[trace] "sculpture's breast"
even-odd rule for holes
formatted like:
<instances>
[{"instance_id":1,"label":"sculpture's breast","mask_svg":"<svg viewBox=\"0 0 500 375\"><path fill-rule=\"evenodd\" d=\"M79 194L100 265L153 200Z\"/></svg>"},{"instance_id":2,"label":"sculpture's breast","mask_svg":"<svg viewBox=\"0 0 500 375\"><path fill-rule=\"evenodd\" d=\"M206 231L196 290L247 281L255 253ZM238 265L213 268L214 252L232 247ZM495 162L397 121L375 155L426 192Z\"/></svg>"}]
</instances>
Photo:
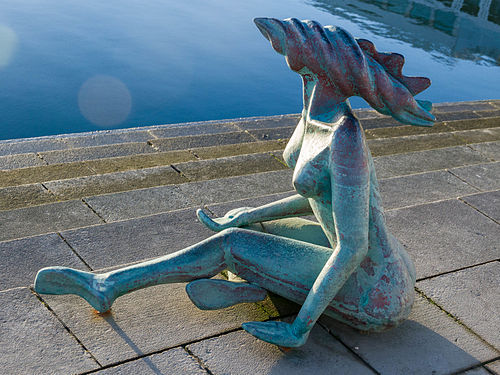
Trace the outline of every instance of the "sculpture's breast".
<instances>
[{"instance_id":1,"label":"sculpture's breast","mask_svg":"<svg viewBox=\"0 0 500 375\"><path fill-rule=\"evenodd\" d=\"M307 122L300 151L294 170L293 183L296 191L304 197L311 198L327 195L331 195L331 186L329 164L333 131L332 127L326 124L318 123L311 123Z\"/></svg>"}]
</instances>

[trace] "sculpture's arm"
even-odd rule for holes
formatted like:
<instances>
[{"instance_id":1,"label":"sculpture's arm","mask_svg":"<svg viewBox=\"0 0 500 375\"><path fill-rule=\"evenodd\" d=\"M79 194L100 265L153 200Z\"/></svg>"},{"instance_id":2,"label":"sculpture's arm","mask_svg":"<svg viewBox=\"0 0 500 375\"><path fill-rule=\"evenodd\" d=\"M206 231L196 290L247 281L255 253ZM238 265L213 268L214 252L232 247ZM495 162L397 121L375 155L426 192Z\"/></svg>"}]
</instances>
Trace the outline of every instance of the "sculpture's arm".
<instances>
[{"instance_id":1,"label":"sculpture's arm","mask_svg":"<svg viewBox=\"0 0 500 375\"><path fill-rule=\"evenodd\" d=\"M244 207L229 211L224 217L212 219L201 209L197 210L197 215L200 221L213 231L220 231L227 228L234 227L239 227L259 222L274 220L282 218L301 216L312 214L312 210L307 199L297 194L256 208Z\"/></svg>"},{"instance_id":2,"label":"sculpture's arm","mask_svg":"<svg viewBox=\"0 0 500 375\"><path fill-rule=\"evenodd\" d=\"M368 162L361 135L347 131L335 144L331 162L332 184L332 198L333 214L338 242L337 246L319 274L293 324L289 324L281 322L259 322L245 323L243 328L258 338L281 346L294 347L302 345L306 340L314 324L347 280L358 267L367 254L368 248L369 200L370 188Z\"/></svg>"}]
</instances>

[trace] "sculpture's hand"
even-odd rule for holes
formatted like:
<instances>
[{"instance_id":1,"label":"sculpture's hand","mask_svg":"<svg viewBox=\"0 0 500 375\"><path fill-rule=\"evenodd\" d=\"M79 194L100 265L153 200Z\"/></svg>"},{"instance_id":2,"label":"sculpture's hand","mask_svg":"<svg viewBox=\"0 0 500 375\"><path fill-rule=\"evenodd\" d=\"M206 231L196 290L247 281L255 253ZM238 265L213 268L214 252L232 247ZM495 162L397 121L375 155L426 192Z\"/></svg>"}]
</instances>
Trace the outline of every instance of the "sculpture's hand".
<instances>
[{"instance_id":1,"label":"sculpture's hand","mask_svg":"<svg viewBox=\"0 0 500 375\"><path fill-rule=\"evenodd\" d=\"M283 347L298 347L303 345L306 341L309 334L309 331L301 335L294 333L292 324L276 321L270 321L268 322L249 322L242 325L243 329L259 339Z\"/></svg>"},{"instance_id":2,"label":"sculpture's hand","mask_svg":"<svg viewBox=\"0 0 500 375\"><path fill-rule=\"evenodd\" d=\"M248 215L248 211L252 208L246 207L241 207L229 211L221 218L217 218L213 219L206 214L203 210L199 209L196 212L198 219L210 229L213 231L218 232L228 228L235 227L240 227L249 224Z\"/></svg>"}]
</instances>

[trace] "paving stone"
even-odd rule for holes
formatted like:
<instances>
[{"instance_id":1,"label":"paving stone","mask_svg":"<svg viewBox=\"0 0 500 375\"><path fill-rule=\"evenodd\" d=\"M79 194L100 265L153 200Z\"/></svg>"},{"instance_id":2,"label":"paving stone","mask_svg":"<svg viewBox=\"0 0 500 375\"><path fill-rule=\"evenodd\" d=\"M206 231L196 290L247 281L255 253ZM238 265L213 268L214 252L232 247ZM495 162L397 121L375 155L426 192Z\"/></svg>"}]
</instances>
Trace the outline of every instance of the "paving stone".
<instances>
[{"instance_id":1,"label":"paving stone","mask_svg":"<svg viewBox=\"0 0 500 375\"><path fill-rule=\"evenodd\" d=\"M465 130L474 129L494 128L500 126L500 119L499 115L494 117L482 117L478 119L461 119L453 121L447 121L446 126L456 131L461 131ZM483 133L479 131L478 134Z\"/></svg>"},{"instance_id":2,"label":"paving stone","mask_svg":"<svg viewBox=\"0 0 500 375\"><path fill-rule=\"evenodd\" d=\"M199 206L216 203L239 200L239 199L277 193L285 192L293 190L292 181L293 170L288 169L284 170L276 171L241 176L224 178L178 185L179 190L187 196Z\"/></svg>"},{"instance_id":3,"label":"paving stone","mask_svg":"<svg viewBox=\"0 0 500 375\"><path fill-rule=\"evenodd\" d=\"M469 146L483 155L491 159L498 161L500 161L500 141L495 141L497 142L487 142L483 143L471 144Z\"/></svg>"},{"instance_id":4,"label":"paving stone","mask_svg":"<svg viewBox=\"0 0 500 375\"><path fill-rule=\"evenodd\" d=\"M191 181L195 181L228 177L284 169L288 168L273 157L267 153L242 155L208 160L202 160L194 162L187 162L174 165L184 175Z\"/></svg>"},{"instance_id":5,"label":"paving stone","mask_svg":"<svg viewBox=\"0 0 500 375\"><path fill-rule=\"evenodd\" d=\"M177 172L169 166L156 167L97 175L48 182L44 184L52 193L61 198L69 199L123 191L150 187L164 185L186 182L187 180Z\"/></svg>"},{"instance_id":6,"label":"paving stone","mask_svg":"<svg viewBox=\"0 0 500 375\"><path fill-rule=\"evenodd\" d=\"M89 270L80 259L75 255L67 244L56 234L50 234L10 241L0 242L0 270L2 277L0 280L0 290L3 290L18 287L32 285L36 274L40 268L57 265L64 266L85 270Z\"/></svg>"},{"instance_id":7,"label":"paving stone","mask_svg":"<svg viewBox=\"0 0 500 375\"><path fill-rule=\"evenodd\" d=\"M487 101L473 101L469 102L464 102L442 103L435 103L432 110L438 113L443 112L452 112L475 111L482 111L493 110L497 108L492 104Z\"/></svg>"},{"instance_id":8,"label":"paving stone","mask_svg":"<svg viewBox=\"0 0 500 375\"><path fill-rule=\"evenodd\" d=\"M466 146L456 146L430 150L411 152L401 154L381 156L374 158L378 178L392 177L411 174L444 169L473 164L485 163L489 161L480 153Z\"/></svg>"},{"instance_id":9,"label":"paving stone","mask_svg":"<svg viewBox=\"0 0 500 375\"><path fill-rule=\"evenodd\" d=\"M446 171L437 171L381 180L380 179L379 183L383 206L385 209L389 209L425 203L449 198L453 198L473 193L478 191Z\"/></svg>"},{"instance_id":10,"label":"paving stone","mask_svg":"<svg viewBox=\"0 0 500 375\"><path fill-rule=\"evenodd\" d=\"M3 374L59 374L78 373L95 369L99 367L76 341L64 328L60 323L38 300L27 288L21 288L0 292L0 366Z\"/></svg>"},{"instance_id":11,"label":"paving stone","mask_svg":"<svg viewBox=\"0 0 500 375\"><path fill-rule=\"evenodd\" d=\"M372 109L368 108L361 108L359 109L355 109L353 110L354 114L357 118L361 120L365 119L376 118L384 117L385 116Z\"/></svg>"},{"instance_id":12,"label":"paving stone","mask_svg":"<svg viewBox=\"0 0 500 375\"><path fill-rule=\"evenodd\" d=\"M259 304L241 304L224 309L212 311L202 311L194 306L185 292L185 283L162 285L139 290L117 299L109 313L98 314L83 300L76 296L58 296L44 295L43 298L57 315L82 342L101 364L105 365L170 348L226 332L240 327L243 322L267 320L269 316Z\"/></svg>"},{"instance_id":13,"label":"paving stone","mask_svg":"<svg viewBox=\"0 0 500 375\"><path fill-rule=\"evenodd\" d=\"M357 331L330 318L323 316L320 321L337 337L354 351L380 373L385 375L414 374L448 374L468 368L493 358L499 354L462 326L458 324L437 307L428 302L423 298L417 295L413 309L408 319L399 326L381 333L361 334Z\"/></svg>"},{"instance_id":14,"label":"paving stone","mask_svg":"<svg viewBox=\"0 0 500 375\"><path fill-rule=\"evenodd\" d=\"M192 149L192 152L202 159L209 159L246 154L259 153L270 151L283 150L287 143L283 141L262 141L260 142L242 143L238 144L222 145Z\"/></svg>"},{"instance_id":15,"label":"paving stone","mask_svg":"<svg viewBox=\"0 0 500 375\"><path fill-rule=\"evenodd\" d=\"M57 201L56 197L48 192L41 184L31 184L27 185L23 185L0 188L0 210L6 210L42 204Z\"/></svg>"},{"instance_id":16,"label":"paving stone","mask_svg":"<svg viewBox=\"0 0 500 375\"><path fill-rule=\"evenodd\" d=\"M500 325L500 261L477 266L421 281L416 285L420 290L445 310L454 316L488 342L498 349L500 355L500 337L499 333ZM500 259L500 253L496 254Z\"/></svg>"},{"instance_id":17,"label":"paving stone","mask_svg":"<svg viewBox=\"0 0 500 375\"><path fill-rule=\"evenodd\" d=\"M194 202L181 192L178 186L171 185L134 190L124 192L87 197L83 199L103 218L108 222L122 220L161 213L188 207L195 206Z\"/></svg>"},{"instance_id":18,"label":"paving stone","mask_svg":"<svg viewBox=\"0 0 500 375\"><path fill-rule=\"evenodd\" d=\"M408 125L403 125L391 127L386 127L370 129L366 130L366 133L372 138L387 138L405 136L410 135L431 134L451 131L451 129L441 122L435 124L431 127L420 127Z\"/></svg>"},{"instance_id":19,"label":"paving stone","mask_svg":"<svg viewBox=\"0 0 500 375\"><path fill-rule=\"evenodd\" d=\"M261 118L242 119L242 120L234 122L234 125L241 129L245 130L266 129L272 128L295 127L298 123L301 116L298 114L289 114L291 115L273 116Z\"/></svg>"},{"instance_id":20,"label":"paving stone","mask_svg":"<svg viewBox=\"0 0 500 375\"><path fill-rule=\"evenodd\" d=\"M168 138L156 139L151 141L152 146L159 151L168 151L213 146L228 144L245 143L255 141L248 133L242 132L229 132L231 133L209 134L190 136L185 136L173 138Z\"/></svg>"},{"instance_id":21,"label":"paving stone","mask_svg":"<svg viewBox=\"0 0 500 375\"><path fill-rule=\"evenodd\" d=\"M417 273L417 278L423 278L488 261L497 259L500 249L500 226L478 212L473 208L458 200L449 200L406 208L386 211L386 218L391 232L400 240L415 262Z\"/></svg>"},{"instance_id":22,"label":"paving stone","mask_svg":"<svg viewBox=\"0 0 500 375\"><path fill-rule=\"evenodd\" d=\"M88 164L92 162L76 162L72 163L58 164L26 168L4 171L0 171L0 187L13 186L54 180L65 179L96 174L96 173Z\"/></svg>"},{"instance_id":23,"label":"paving stone","mask_svg":"<svg viewBox=\"0 0 500 375\"><path fill-rule=\"evenodd\" d=\"M476 119L481 117L485 117L487 116L482 116L479 114L483 112L479 112L477 113L473 111L459 111L455 112L440 112L434 113L436 120L441 122L444 121L450 121L468 119ZM490 113L493 111L486 111L484 112Z\"/></svg>"},{"instance_id":24,"label":"paving stone","mask_svg":"<svg viewBox=\"0 0 500 375\"><path fill-rule=\"evenodd\" d=\"M99 132L74 135L67 137L63 137L64 141L70 148L74 148L94 146L126 143L139 142L145 142L152 138L151 134L145 129L141 130L137 129L127 129L123 130L120 129L116 130L99 131Z\"/></svg>"},{"instance_id":25,"label":"paving stone","mask_svg":"<svg viewBox=\"0 0 500 375\"><path fill-rule=\"evenodd\" d=\"M183 348L175 348L161 353L148 356L139 359L95 372L99 375L125 375L129 374L152 375L156 374L175 375L181 374L198 375L206 375L207 373L197 362L194 358L189 355Z\"/></svg>"},{"instance_id":26,"label":"paving stone","mask_svg":"<svg viewBox=\"0 0 500 375\"><path fill-rule=\"evenodd\" d=\"M177 163L196 160L195 156L187 150L176 150L178 151L161 152L149 154L144 154L132 155L89 161L88 160L87 165L98 174L103 174L137 169L141 169L160 166L168 166L174 163Z\"/></svg>"},{"instance_id":27,"label":"paving stone","mask_svg":"<svg viewBox=\"0 0 500 375\"><path fill-rule=\"evenodd\" d=\"M271 128L265 129L258 129L250 130L249 133L256 139L261 141L268 140L280 140L278 139L288 140L292 135L295 129L295 125L290 127Z\"/></svg>"},{"instance_id":28,"label":"paving stone","mask_svg":"<svg viewBox=\"0 0 500 375\"><path fill-rule=\"evenodd\" d=\"M33 153L29 153L25 154L21 154L0 156L0 170L10 170L19 168L23 168L35 166L41 166L46 164L43 161Z\"/></svg>"},{"instance_id":29,"label":"paving stone","mask_svg":"<svg viewBox=\"0 0 500 375\"><path fill-rule=\"evenodd\" d=\"M476 367L476 368L462 372L461 372L456 375L490 375L492 374L483 367Z\"/></svg>"},{"instance_id":30,"label":"paving stone","mask_svg":"<svg viewBox=\"0 0 500 375\"><path fill-rule=\"evenodd\" d=\"M485 111L475 111L475 113L481 117L496 117L500 116L500 109L495 109L497 110Z\"/></svg>"},{"instance_id":31,"label":"paving stone","mask_svg":"<svg viewBox=\"0 0 500 375\"><path fill-rule=\"evenodd\" d=\"M313 329L305 345L287 352L283 352L276 346L259 340L244 331L233 332L228 334L189 345L188 347L208 368L213 374L271 374L275 375L330 374L375 374L372 370L365 365L333 337L317 325Z\"/></svg>"},{"instance_id":32,"label":"paving stone","mask_svg":"<svg viewBox=\"0 0 500 375\"><path fill-rule=\"evenodd\" d=\"M0 241L21 238L73 228L98 224L102 222L83 202L76 200L60 202L18 209L2 211L0 213L0 221L2 229L0 232Z\"/></svg>"},{"instance_id":33,"label":"paving stone","mask_svg":"<svg viewBox=\"0 0 500 375\"><path fill-rule=\"evenodd\" d=\"M178 124L174 126L169 125L155 129L150 130L150 133L156 138L167 138L183 136L187 136L209 134L215 134L233 132L239 130L231 123L203 122L205 123L191 124L193 123L183 124Z\"/></svg>"},{"instance_id":34,"label":"paving stone","mask_svg":"<svg viewBox=\"0 0 500 375\"><path fill-rule=\"evenodd\" d=\"M0 156L7 155L21 154L28 153L34 153L44 151L62 149L69 147L65 140L61 138L57 137L51 137L47 138L43 138L26 140L20 141L0 142Z\"/></svg>"},{"instance_id":35,"label":"paving stone","mask_svg":"<svg viewBox=\"0 0 500 375\"><path fill-rule=\"evenodd\" d=\"M393 138L380 138L367 140L367 143L371 151L373 156L379 156L388 155L433 149L460 145L465 143L465 141L456 137L451 133L438 133L436 134L427 134L415 135Z\"/></svg>"},{"instance_id":36,"label":"paving stone","mask_svg":"<svg viewBox=\"0 0 500 375\"><path fill-rule=\"evenodd\" d=\"M82 258L94 269L98 269L137 261L165 255L187 247L208 238L213 233L197 220L194 207L162 214L106 224L62 232L61 234Z\"/></svg>"},{"instance_id":37,"label":"paving stone","mask_svg":"<svg viewBox=\"0 0 500 375\"><path fill-rule=\"evenodd\" d=\"M484 191L496 190L500 188L500 162L493 162L495 163L481 164L450 169L452 173L473 186Z\"/></svg>"},{"instance_id":38,"label":"paving stone","mask_svg":"<svg viewBox=\"0 0 500 375\"><path fill-rule=\"evenodd\" d=\"M451 133L456 137L460 138L462 140L466 143L471 143L488 142L500 140L500 128L487 128L485 129L478 129L462 131L458 131Z\"/></svg>"},{"instance_id":39,"label":"paving stone","mask_svg":"<svg viewBox=\"0 0 500 375\"><path fill-rule=\"evenodd\" d=\"M500 374L500 360L493 362L486 365L484 366L489 370L493 372L493 373Z\"/></svg>"},{"instance_id":40,"label":"paving stone","mask_svg":"<svg viewBox=\"0 0 500 375\"><path fill-rule=\"evenodd\" d=\"M39 153L40 157L49 164L64 163L79 161L99 159L115 157L120 156L141 154L148 153L154 153L155 151L150 145L145 142L142 143L136 142L129 143L108 145L89 147L75 148L66 150L62 150L43 152Z\"/></svg>"},{"instance_id":41,"label":"paving stone","mask_svg":"<svg viewBox=\"0 0 500 375\"><path fill-rule=\"evenodd\" d=\"M392 127L402 126L404 124L402 124L396 120L391 117L387 116L380 116L382 117L375 118L361 119L361 122L360 120L362 126L364 130L377 128Z\"/></svg>"},{"instance_id":42,"label":"paving stone","mask_svg":"<svg viewBox=\"0 0 500 375\"><path fill-rule=\"evenodd\" d=\"M496 221L500 223L500 190L484 193L466 196L461 198L463 200Z\"/></svg>"}]
</instances>

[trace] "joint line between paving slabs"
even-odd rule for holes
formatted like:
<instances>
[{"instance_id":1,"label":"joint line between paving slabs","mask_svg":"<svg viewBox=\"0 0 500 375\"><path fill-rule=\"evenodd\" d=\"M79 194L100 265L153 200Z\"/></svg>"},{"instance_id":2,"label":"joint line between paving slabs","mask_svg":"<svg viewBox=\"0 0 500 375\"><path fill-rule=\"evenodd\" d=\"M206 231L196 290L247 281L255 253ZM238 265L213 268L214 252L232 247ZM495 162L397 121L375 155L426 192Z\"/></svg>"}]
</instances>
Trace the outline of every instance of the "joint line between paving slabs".
<instances>
[{"instance_id":1,"label":"joint line between paving slabs","mask_svg":"<svg viewBox=\"0 0 500 375\"><path fill-rule=\"evenodd\" d=\"M486 159L487 159L491 162L495 162L496 160L492 158L487 155L486 155L479 150L476 149L469 144L464 145L473 151L476 152ZM488 142L483 142L486 143Z\"/></svg>"},{"instance_id":2,"label":"joint line between paving slabs","mask_svg":"<svg viewBox=\"0 0 500 375\"><path fill-rule=\"evenodd\" d=\"M35 152L36 157L37 157L45 163L45 165L49 165L49 163L45 160L41 154L37 152L36 154Z\"/></svg>"},{"instance_id":3,"label":"joint line between paving slabs","mask_svg":"<svg viewBox=\"0 0 500 375\"><path fill-rule=\"evenodd\" d=\"M493 218L489 216L485 213L475 207L464 200L460 197L458 199L481 214L494 222L500 225L500 223L496 220Z\"/></svg>"},{"instance_id":4,"label":"joint line between paving slabs","mask_svg":"<svg viewBox=\"0 0 500 375\"><path fill-rule=\"evenodd\" d=\"M470 333L479 338L481 342L482 342L495 352L500 353L500 351L482 337L472 329L464 323L454 315L449 312L442 307L435 301L431 298L427 296L424 292L417 287L415 287L415 291L422 297L426 299L428 302L437 307L442 311L448 316L453 319L456 323L460 325L464 328Z\"/></svg>"},{"instance_id":5,"label":"joint line between paving slabs","mask_svg":"<svg viewBox=\"0 0 500 375\"><path fill-rule=\"evenodd\" d=\"M379 372L368 362L359 354L356 351L346 344L337 336L329 329L320 322L317 322L327 333L338 341L342 345L351 353L376 374L381 375L381 373Z\"/></svg>"},{"instance_id":6,"label":"joint line between paving slabs","mask_svg":"<svg viewBox=\"0 0 500 375\"><path fill-rule=\"evenodd\" d=\"M198 365L210 375L214 375L204 362L196 355L189 349L188 349L186 345L182 345L183 348L188 354L190 356L198 363Z\"/></svg>"},{"instance_id":7,"label":"joint line between paving slabs","mask_svg":"<svg viewBox=\"0 0 500 375\"><path fill-rule=\"evenodd\" d=\"M59 317L55 312L42 297L31 288L29 288L32 294L47 308L62 325L67 331L89 355L97 364L99 366L102 368L102 366L95 356L86 347L83 343Z\"/></svg>"},{"instance_id":8,"label":"joint line between paving slabs","mask_svg":"<svg viewBox=\"0 0 500 375\"><path fill-rule=\"evenodd\" d=\"M196 159L200 160L201 159L198 154L195 153L197 152L193 151L195 150L189 149L188 152L193 155Z\"/></svg>"},{"instance_id":9,"label":"joint line between paving slabs","mask_svg":"<svg viewBox=\"0 0 500 375\"><path fill-rule=\"evenodd\" d=\"M45 189L48 193L57 198L57 195L47 187L44 183L40 183L40 185L41 185L43 189Z\"/></svg>"},{"instance_id":10,"label":"joint line between paving slabs","mask_svg":"<svg viewBox=\"0 0 500 375\"><path fill-rule=\"evenodd\" d=\"M479 266L480 266L500 261L500 259L495 259L491 260L460 268L436 274L429 276L424 277L416 280L418 282L426 280L445 275L456 272L461 271Z\"/></svg>"},{"instance_id":11,"label":"joint line between paving slabs","mask_svg":"<svg viewBox=\"0 0 500 375\"><path fill-rule=\"evenodd\" d=\"M446 169L446 171L458 179L470 186L476 189L480 192L482 192L484 191L475 186L469 182L455 174L450 170L448 169Z\"/></svg>"},{"instance_id":12,"label":"joint line between paving slabs","mask_svg":"<svg viewBox=\"0 0 500 375\"><path fill-rule=\"evenodd\" d=\"M500 359L500 357L496 357L496 358L481 363L464 369L461 369L450 374L451 375L462 375L469 371L474 370L481 368L485 370L488 373L493 375L497 375L497 373L493 372L493 371L486 368L487 367L481 367L483 366L493 362L499 359Z\"/></svg>"},{"instance_id":13,"label":"joint line between paving slabs","mask_svg":"<svg viewBox=\"0 0 500 375\"><path fill-rule=\"evenodd\" d=\"M157 148L159 147L154 146L154 145L149 139L146 143L151 147L157 152L159 152L161 151Z\"/></svg>"},{"instance_id":14,"label":"joint line between paving slabs","mask_svg":"<svg viewBox=\"0 0 500 375\"><path fill-rule=\"evenodd\" d=\"M57 234L63 241L80 260L90 271L93 271L93 269L78 253L64 237L61 233L57 232Z\"/></svg>"},{"instance_id":15,"label":"joint line between paving slabs","mask_svg":"<svg viewBox=\"0 0 500 375\"><path fill-rule=\"evenodd\" d=\"M178 169L175 165L171 164L170 167L179 174L187 180L187 182L195 182L193 181L186 176L182 171Z\"/></svg>"},{"instance_id":16,"label":"joint line between paving slabs","mask_svg":"<svg viewBox=\"0 0 500 375\"><path fill-rule=\"evenodd\" d=\"M107 223L105 219L87 202L83 197L81 200L99 219L103 221L103 223Z\"/></svg>"}]
</instances>

